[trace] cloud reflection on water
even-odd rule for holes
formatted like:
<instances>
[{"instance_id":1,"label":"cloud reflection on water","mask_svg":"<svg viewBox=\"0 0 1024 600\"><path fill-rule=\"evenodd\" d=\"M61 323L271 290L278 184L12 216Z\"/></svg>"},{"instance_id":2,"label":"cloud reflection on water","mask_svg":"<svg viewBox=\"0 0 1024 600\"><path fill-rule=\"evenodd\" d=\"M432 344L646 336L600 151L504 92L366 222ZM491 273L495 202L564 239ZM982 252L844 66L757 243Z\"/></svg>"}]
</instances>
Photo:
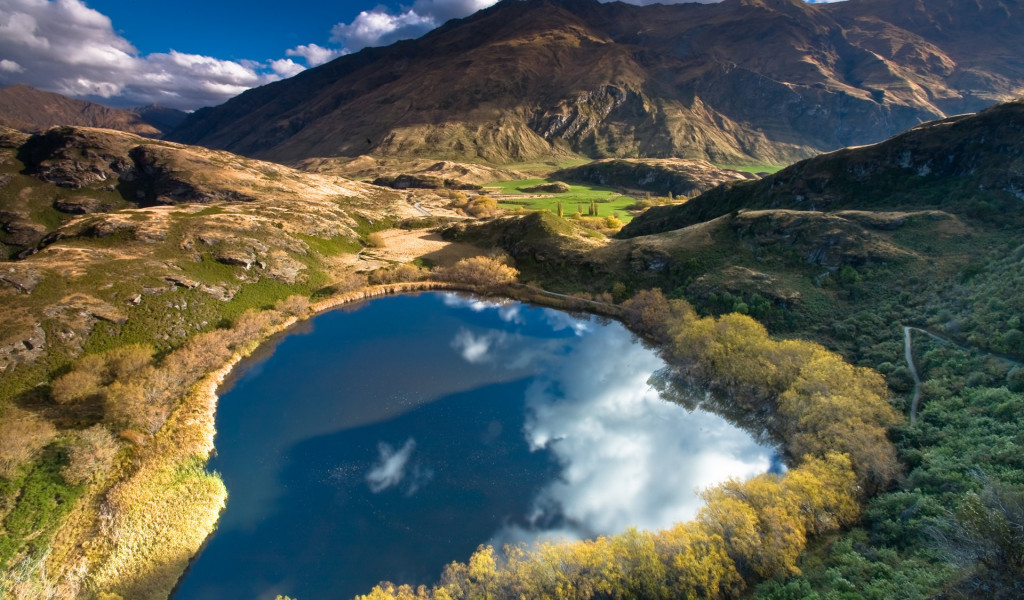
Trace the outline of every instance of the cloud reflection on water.
<instances>
[{"instance_id":1,"label":"cloud reflection on water","mask_svg":"<svg viewBox=\"0 0 1024 600\"><path fill-rule=\"evenodd\" d=\"M620 532L631 526L655 530L694 517L701 504L696 491L730 478L747 478L770 469L773 451L756 443L749 434L714 414L689 410L665 400L648 384L649 377L665 364L618 323L604 328L557 311L545 310L545 323L555 331L571 330L575 337L567 342L574 349L555 360L538 360L557 351L551 347L541 350L542 340L496 332L459 332L464 339L478 341L502 334L502 344L487 345L487 356L494 365L535 364L539 372L527 392L528 415L522 432L532 449L552 451L561 465L561 477L547 485L534 500L533 513L526 523L508 523L491 539L495 545L553 537L579 539ZM500 309L504 306L474 300L471 310ZM457 302L446 300L446 305L457 306Z\"/></svg>"},{"instance_id":2,"label":"cloud reflection on water","mask_svg":"<svg viewBox=\"0 0 1024 600\"><path fill-rule=\"evenodd\" d=\"M396 449L385 442L378 442L379 459L366 473L365 480L371 492L376 494L400 485L405 481L405 496L411 496L433 478L433 470L420 464L410 464L411 457L416 448L416 440L410 437L400 449Z\"/></svg>"}]
</instances>

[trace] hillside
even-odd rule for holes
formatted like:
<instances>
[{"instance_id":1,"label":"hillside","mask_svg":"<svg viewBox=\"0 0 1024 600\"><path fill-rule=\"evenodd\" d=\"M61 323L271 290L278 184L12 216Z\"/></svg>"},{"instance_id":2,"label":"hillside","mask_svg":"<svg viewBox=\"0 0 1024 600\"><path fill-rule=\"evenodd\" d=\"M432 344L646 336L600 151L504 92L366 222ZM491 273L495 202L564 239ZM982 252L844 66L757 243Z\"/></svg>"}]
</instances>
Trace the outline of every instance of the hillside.
<instances>
[{"instance_id":1,"label":"hillside","mask_svg":"<svg viewBox=\"0 0 1024 600\"><path fill-rule=\"evenodd\" d=\"M169 135L172 139L283 162L330 156L413 156L506 163L576 153L592 157L685 157L724 163L784 164L838 147L876 142L925 121L980 109L1024 92L1024 68L1016 58L1024 54L1024 9L1019 1L985 0L967 3L935 0L901 3L898 11L877 0L811 5L798 0L728 0L722 3L638 6L582 0L507 0L462 20L454 20L419 39L361 51L285 80L250 90L220 106L196 111Z\"/></svg>"},{"instance_id":2,"label":"hillside","mask_svg":"<svg viewBox=\"0 0 1024 600\"><path fill-rule=\"evenodd\" d=\"M719 168L705 161L689 159L605 159L578 166L561 169L550 174L550 178L584 182L630 190L638 190L662 196L672 195L676 197L694 196L727 182L757 179L756 175L739 171Z\"/></svg>"},{"instance_id":3,"label":"hillside","mask_svg":"<svg viewBox=\"0 0 1024 600\"><path fill-rule=\"evenodd\" d=\"M655 207L623 229L620 237L633 237L688 227L741 209L787 209L831 212L841 210L910 210L937 209L998 224L1019 226L1024 218L1024 170L1020 159L1024 149L1024 103L1024 99L996 106L974 115L952 118L928 123L874 146L840 150L797 163L760 181L721 186L682 205Z\"/></svg>"},{"instance_id":4,"label":"hillside","mask_svg":"<svg viewBox=\"0 0 1024 600\"><path fill-rule=\"evenodd\" d=\"M31 133L43 131L56 125L108 128L150 137L155 137L179 124L185 116L184 112L157 106L150 106L132 110L114 108L91 102L69 98L59 94L47 92L20 84L0 88L0 126Z\"/></svg>"}]
</instances>

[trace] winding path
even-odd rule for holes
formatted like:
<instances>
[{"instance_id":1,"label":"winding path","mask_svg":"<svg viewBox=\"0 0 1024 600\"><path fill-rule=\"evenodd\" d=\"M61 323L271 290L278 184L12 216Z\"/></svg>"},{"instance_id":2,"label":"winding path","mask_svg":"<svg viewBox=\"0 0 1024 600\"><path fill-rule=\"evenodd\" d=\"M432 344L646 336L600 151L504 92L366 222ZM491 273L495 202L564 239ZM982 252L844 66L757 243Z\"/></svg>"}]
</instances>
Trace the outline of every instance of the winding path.
<instances>
[{"instance_id":1,"label":"winding path","mask_svg":"<svg viewBox=\"0 0 1024 600\"><path fill-rule=\"evenodd\" d=\"M1006 356L985 351L978 348L972 348L958 344L949 339L922 328L910 326L903 326L905 346L905 358L914 381L914 392L909 415L911 426L915 423L917 412L922 394L921 389L921 380L914 363L912 353L911 331L916 331L927 335L940 342L946 343L965 351L976 350L990 356L996 357L1016 365L1022 365L1019 361Z\"/></svg>"},{"instance_id":2,"label":"winding path","mask_svg":"<svg viewBox=\"0 0 1024 600\"><path fill-rule=\"evenodd\" d=\"M917 328L904 326L905 350L905 359L914 381L914 391L910 411L910 422L912 426L915 422L919 403L921 396L921 380L915 366L913 359L912 352L911 331Z\"/></svg>"}]
</instances>

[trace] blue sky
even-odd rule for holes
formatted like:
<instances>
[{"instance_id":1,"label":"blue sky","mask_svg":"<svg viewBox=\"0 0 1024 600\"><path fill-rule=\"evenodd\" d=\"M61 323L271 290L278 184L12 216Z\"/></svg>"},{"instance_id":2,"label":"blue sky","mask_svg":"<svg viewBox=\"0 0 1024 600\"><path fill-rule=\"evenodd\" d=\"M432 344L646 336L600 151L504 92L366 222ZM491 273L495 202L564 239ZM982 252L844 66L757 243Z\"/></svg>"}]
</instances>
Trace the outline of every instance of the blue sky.
<instances>
[{"instance_id":1,"label":"blue sky","mask_svg":"<svg viewBox=\"0 0 1024 600\"><path fill-rule=\"evenodd\" d=\"M464 17L493 4L498 0L414 0L406 4L381 4L374 0L290 0L286 2L266 0L177 0L173 2L110 0L0 0L0 85L24 83L46 90L117 106L137 106L154 103L186 110L219 104L249 88L282 79L364 47L386 45L401 39L415 38L453 18ZM628 0L639 5L653 0Z\"/></svg>"},{"instance_id":2,"label":"blue sky","mask_svg":"<svg viewBox=\"0 0 1024 600\"><path fill-rule=\"evenodd\" d=\"M188 53L208 55L223 59L246 59L263 61L281 58L287 49L311 42L328 47L332 25L342 22L351 22L360 11L375 8L372 1L354 1L290 0L285 3L275 0L179 0L172 2L128 2L124 0L86 0L87 5L112 18L114 30L132 42L141 53L165 52L172 49Z\"/></svg>"}]
</instances>

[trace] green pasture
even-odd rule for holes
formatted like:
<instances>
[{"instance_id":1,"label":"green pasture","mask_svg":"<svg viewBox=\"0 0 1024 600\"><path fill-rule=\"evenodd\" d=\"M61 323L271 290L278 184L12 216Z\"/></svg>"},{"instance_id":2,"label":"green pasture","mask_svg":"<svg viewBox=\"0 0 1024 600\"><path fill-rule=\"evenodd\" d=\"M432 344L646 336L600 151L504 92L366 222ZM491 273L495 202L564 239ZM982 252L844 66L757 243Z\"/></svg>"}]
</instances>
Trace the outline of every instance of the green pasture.
<instances>
[{"instance_id":1,"label":"green pasture","mask_svg":"<svg viewBox=\"0 0 1024 600\"><path fill-rule=\"evenodd\" d=\"M773 174L785 168L787 165L755 164L745 164L741 165L737 164L724 164L714 163L716 167L738 171L757 174L758 173L766 173Z\"/></svg>"},{"instance_id":2,"label":"green pasture","mask_svg":"<svg viewBox=\"0 0 1024 600\"><path fill-rule=\"evenodd\" d=\"M624 222L629 222L633 217L625 208L635 203L635 198L622 195L613 189L599 186L571 184L569 192L553 194L544 193L535 194L547 197L514 199L498 199L499 206L506 209L522 208L530 211L547 210L557 215L557 202L562 202L565 216L570 216L579 210L586 216L590 202L596 201L600 217L609 216L617 213L618 218ZM521 189L552 182L546 179L529 179L527 180L499 181L485 185L483 192L487 194L532 194Z\"/></svg>"}]
</instances>

